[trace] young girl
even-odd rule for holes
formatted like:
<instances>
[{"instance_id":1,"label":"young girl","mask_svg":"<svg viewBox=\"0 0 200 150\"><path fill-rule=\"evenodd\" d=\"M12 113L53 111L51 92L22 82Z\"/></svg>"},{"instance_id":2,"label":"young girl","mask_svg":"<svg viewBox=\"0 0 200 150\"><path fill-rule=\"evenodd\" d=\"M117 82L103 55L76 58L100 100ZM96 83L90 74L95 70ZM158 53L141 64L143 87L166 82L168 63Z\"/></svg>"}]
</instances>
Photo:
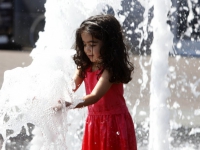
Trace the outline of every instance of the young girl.
<instances>
[{"instance_id":1,"label":"young girl","mask_svg":"<svg viewBox=\"0 0 200 150\"><path fill-rule=\"evenodd\" d=\"M128 61L128 53L123 40L122 29L116 18L110 15L96 15L98 16L93 16L82 22L82 23L76 32L76 38L75 45L76 53L73 58L75 63L77 66L77 70L74 79L76 85L75 92L84 80L86 91L86 95L83 99L76 107L77 109L88 105L88 114L85 125L85 129L82 146L82 150L136 150L137 148L134 126L132 119L128 111L123 94L123 83L128 83L131 79L131 73L134 69L132 64Z\"/></svg>"}]
</instances>

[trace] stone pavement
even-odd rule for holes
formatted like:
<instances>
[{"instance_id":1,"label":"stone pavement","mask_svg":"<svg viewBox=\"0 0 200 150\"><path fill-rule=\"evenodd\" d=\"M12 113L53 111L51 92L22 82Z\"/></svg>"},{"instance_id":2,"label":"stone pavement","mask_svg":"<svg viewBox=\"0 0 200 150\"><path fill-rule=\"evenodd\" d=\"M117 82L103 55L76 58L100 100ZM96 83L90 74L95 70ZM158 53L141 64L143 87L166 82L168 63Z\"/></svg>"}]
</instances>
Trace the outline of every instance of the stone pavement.
<instances>
[{"instance_id":1,"label":"stone pavement","mask_svg":"<svg viewBox=\"0 0 200 150\"><path fill-rule=\"evenodd\" d=\"M29 56L30 52L31 51L16 51L4 50L0 50L0 87L2 86L4 73L6 70L10 70L15 68L18 67L25 67L31 64L32 60L33 59Z\"/></svg>"}]
</instances>

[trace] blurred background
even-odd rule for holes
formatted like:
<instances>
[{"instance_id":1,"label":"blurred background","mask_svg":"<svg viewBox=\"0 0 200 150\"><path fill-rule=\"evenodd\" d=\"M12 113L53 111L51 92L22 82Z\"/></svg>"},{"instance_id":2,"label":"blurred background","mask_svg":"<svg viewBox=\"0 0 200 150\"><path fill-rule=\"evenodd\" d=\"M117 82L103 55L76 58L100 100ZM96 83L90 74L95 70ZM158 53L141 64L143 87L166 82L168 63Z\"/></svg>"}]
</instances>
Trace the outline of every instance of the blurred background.
<instances>
[{"instance_id":1,"label":"blurred background","mask_svg":"<svg viewBox=\"0 0 200 150\"><path fill-rule=\"evenodd\" d=\"M45 17L44 16L45 10L44 5L46 1L44 0L38 0L34 1L30 0L0 0L0 49L7 49L20 50L24 48L25 47L28 49L32 48L35 46L35 42L37 41L39 32L44 30L45 21Z\"/></svg>"},{"instance_id":2,"label":"blurred background","mask_svg":"<svg viewBox=\"0 0 200 150\"><path fill-rule=\"evenodd\" d=\"M0 49L5 49L20 50L24 49L29 50L35 47L35 43L38 39L38 34L40 31L44 31L45 21L45 9L44 5L47 0L34 0L36 1L28 0L0 0ZM168 23L170 25L172 33L174 34L174 44L173 48L176 54L185 55L200 56L199 46L200 47L199 41L200 35L200 0L171 0L172 4L172 8L169 12L168 17L169 18ZM132 49L133 54L151 54L150 48L151 42L152 44L153 35L150 23L153 16L153 6L149 12L149 19L148 36L147 40L140 41L142 35L137 29L141 28L140 23L144 20L143 15L145 10L138 0L122 0L122 10L118 13L126 17L123 24L127 40L131 43ZM110 10L106 10L108 13L113 14L111 7Z\"/></svg>"}]
</instances>

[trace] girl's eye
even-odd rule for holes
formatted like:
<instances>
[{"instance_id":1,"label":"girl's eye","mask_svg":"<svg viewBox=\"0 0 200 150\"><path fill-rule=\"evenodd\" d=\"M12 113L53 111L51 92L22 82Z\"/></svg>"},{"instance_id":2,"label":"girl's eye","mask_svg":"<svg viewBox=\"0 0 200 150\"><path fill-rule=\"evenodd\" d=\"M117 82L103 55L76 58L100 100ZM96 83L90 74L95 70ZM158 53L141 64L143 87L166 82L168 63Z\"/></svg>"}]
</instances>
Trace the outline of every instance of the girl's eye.
<instances>
[{"instance_id":1,"label":"girl's eye","mask_svg":"<svg viewBox=\"0 0 200 150\"><path fill-rule=\"evenodd\" d=\"M90 45L87 46L93 47L97 46L94 44L92 44ZM88 44L83 44L84 47L86 47L87 45Z\"/></svg>"}]
</instances>

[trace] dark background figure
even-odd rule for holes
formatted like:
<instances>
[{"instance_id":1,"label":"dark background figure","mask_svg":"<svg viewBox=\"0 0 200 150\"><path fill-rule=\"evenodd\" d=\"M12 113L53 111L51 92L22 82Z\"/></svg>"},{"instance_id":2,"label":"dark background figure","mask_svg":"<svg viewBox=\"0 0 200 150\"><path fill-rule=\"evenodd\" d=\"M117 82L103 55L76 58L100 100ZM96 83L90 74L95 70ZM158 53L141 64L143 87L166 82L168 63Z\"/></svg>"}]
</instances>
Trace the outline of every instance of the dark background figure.
<instances>
[{"instance_id":1,"label":"dark background figure","mask_svg":"<svg viewBox=\"0 0 200 150\"><path fill-rule=\"evenodd\" d=\"M175 10L169 16L169 22L171 29L171 30L174 35L174 43L173 47L175 52L175 54L179 54L183 56L185 56L200 57L199 53L200 41L200 24L199 26L200 18L200 0L196 1L198 2L183 0L172 0L172 6ZM193 14L193 18L189 17L190 13ZM179 46L176 44L180 44Z\"/></svg>"},{"instance_id":2,"label":"dark background figure","mask_svg":"<svg viewBox=\"0 0 200 150\"><path fill-rule=\"evenodd\" d=\"M200 0L198 0L198 3L194 3L192 0L192 8L193 6L192 10L194 15L194 17L189 24L192 28L193 29L191 35L192 38L194 38L194 40L200 40Z\"/></svg>"},{"instance_id":3,"label":"dark background figure","mask_svg":"<svg viewBox=\"0 0 200 150\"><path fill-rule=\"evenodd\" d=\"M145 9L137 0L123 0L122 3L122 7L123 9L118 13L121 15L127 16L126 17L124 21L123 26L125 32L125 36L127 40L131 43L131 51L135 54L142 54L142 55L146 54L150 54L150 46L152 42L153 38L153 32L148 32L148 37L145 41L144 38L141 43L141 45L139 39L141 39L142 35L139 33L134 32L138 30L135 29L139 27L137 26L144 20L143 16ZM153 16L153 8L151 8L148 13L149 13L148 27L146 28L149 28L151 20L152 20ZM130 30L131 32L132 30L132 34L128 34Z\"/></svg>"},{"instance_id":4,"label":"dark background figure","mask_svg":"<svg viewBox=\"0 0 200 150\"><path fill-rule=\"evenodd\" d=\"M124 0L121 2L122 10L119 11L118 14L119 15L125 16L125 19L122 25L122 26L124 30L124 36L127 43L133 54L150 54L150 46L152 42L153 32L148 32L148 36L147 40L142 40L141 44L140 45L141 34L136 32L136 28L137 29L139 24L144 20L143 16L145 9L137 0ZM102 11L107 14L115 15L114 12L113 8L110 6L106 5L105 9ZM152 7L149 11L149 16L148 25L149 25L153 17L153 9Z\"/></svg>"},{"instance_id":5,"label":"dark background figure","mask_svg":"<svg viewBox=\"0 0 200 150\"><path fill-rule=\"evenodd\" d=\"M31 0L0 0L0 49L20 49L23 47L35 47L35 43L37 40L39 31L43 31L44 29L45 21L44 12L45 14L45 9L44 5L46 1L47 0L39 0L35 1Z\"/></svg>"}]
</instances>

